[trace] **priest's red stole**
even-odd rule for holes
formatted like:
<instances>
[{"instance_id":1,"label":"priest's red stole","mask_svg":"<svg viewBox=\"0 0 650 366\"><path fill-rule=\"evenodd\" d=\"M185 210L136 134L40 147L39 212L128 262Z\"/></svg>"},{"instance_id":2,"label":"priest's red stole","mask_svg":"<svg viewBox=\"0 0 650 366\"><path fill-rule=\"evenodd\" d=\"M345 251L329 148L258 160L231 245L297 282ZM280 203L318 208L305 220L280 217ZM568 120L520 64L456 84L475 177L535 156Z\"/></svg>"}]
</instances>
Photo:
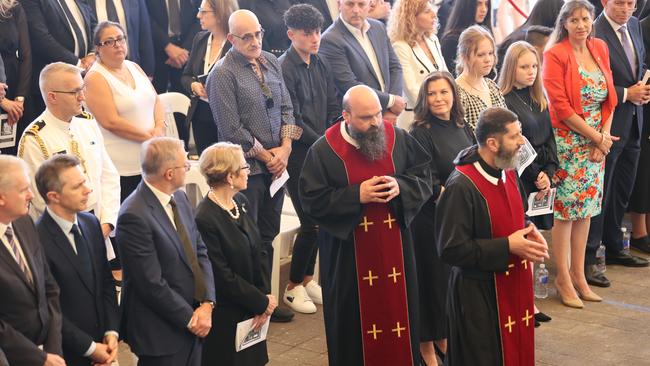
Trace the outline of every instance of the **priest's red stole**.
<instances>
[{"instance_id":1,"label":"priest's red stole","mask_svg":"<svg viewBox=\"0 0 650 366\"><path fill-rule=\"evenodd\" d=\"M510 253L508 264L508 270L501 273L495 273L495 281L503 360L504 366L534 366L534 313L532 279L532 263ZM516 231L524 228L524 207L518 188L514 169L505 172L505 182L501 178L496 185L487 180L477 169L473 164L456 166L457 170L470 179L486 201L491 222L492 238L506 237Z\"/></svg>"},{"instance_id":2,"label":"priest's red stole","mask_svg":"<svg viewBox=\"0 0 650 366\"><path fill-rule=\"evenodd\" d=\"M408 366L413 365L412 351L404 265L403 248L400 227L388 204L371 203L364 205L361 219L354 231L354 243L361 325L364 365L369 366L387 365L394 366ZM354 185L376 176L393 175L395 171L392 155L395 142L395 131L392 124L384 122L388 152L382 159L371 161L363 155L341 135L339 122L327 130L326 137L328 143L344 164L349 185Z\"/></svg>"}]
</instances>

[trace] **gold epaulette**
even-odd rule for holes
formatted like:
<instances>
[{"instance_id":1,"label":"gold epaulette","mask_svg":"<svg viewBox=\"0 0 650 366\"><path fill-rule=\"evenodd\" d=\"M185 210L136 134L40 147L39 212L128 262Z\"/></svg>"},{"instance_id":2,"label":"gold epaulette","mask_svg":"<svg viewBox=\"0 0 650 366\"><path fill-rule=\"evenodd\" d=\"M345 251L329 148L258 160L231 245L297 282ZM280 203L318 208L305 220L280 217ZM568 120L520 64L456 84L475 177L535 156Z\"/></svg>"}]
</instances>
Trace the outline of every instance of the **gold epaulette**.
<instances>
[{"instance_id":1,"label":"gold epaulette","mask_svg":"<svg viewBox=\"0 0 650 366\"><path fill-rule=\"evenodd\" d=\"M43 140L39 135L40 130L42 130L46 125L45 121L42 120L37 122L33 123L31 127L25 131L25 135L29 135L34 137L42 152L44 159L49 159L49 154ZM24 157L25 139L21 138L18 151L18 157L22 158Z\"/></svg>"}]
</instances>

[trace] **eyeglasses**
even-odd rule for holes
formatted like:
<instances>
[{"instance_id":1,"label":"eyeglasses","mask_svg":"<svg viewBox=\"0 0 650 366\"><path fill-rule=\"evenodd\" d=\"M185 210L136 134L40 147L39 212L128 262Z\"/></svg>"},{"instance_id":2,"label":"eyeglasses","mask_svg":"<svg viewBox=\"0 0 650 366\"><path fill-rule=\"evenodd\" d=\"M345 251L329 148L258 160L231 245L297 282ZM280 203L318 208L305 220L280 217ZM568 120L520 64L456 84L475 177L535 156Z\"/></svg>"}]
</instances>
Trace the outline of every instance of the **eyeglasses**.
<instances>
[{"instance_id":1,"label":"eyeglasses","mask_svg":"<svg viewBox=\"0 0 650 366\"><path fill-rule=\"evenodd\" d=\"M82 87L75 89L71 91L62 91L54 90L50 92L55 93L61 93L65 94L74 95L77 97L82 96L85 91L86 87L84 84Z\"/></svg>"},{"instance_id":2,"label":"eyeglasses","mask_svg":"<svg viewBox=\"0 0 650 366\"><path fill-rule=\"evenodd\" d=\"M250 43L254 40L252 39L262 40L263 37L266 31L262 28L260 28L260 30L254 33L248 33L242 36L239 36L231 33L233 36L240 39L246 43Z\"/></svg>"},{"instance_id":3,"label":"eyeglasses","mask_svg":"<svg viewBox=\"0 0 650 366\"><path fill-rule=\"evenodd\" d=\"M121 45L125 45L127 38L126 36L118 36L117 38L113 39L112 38L102 42L97 42L97 46L101 47L105 46L114 47Z\"/></svg>"},{"instance_id":4,"label":"eyeglasses","mask_svg":"<svg viewBox=\"0 0 650 366\"><path fill-rule=\"evenodd\" d=\"M239 171L244 170L250 170L251 168L249 164L245 164L239 168Z\"/></svg>"},{"instance_id":5,"label":"eyeglasses","mask_svg":"<svg viewBox=\"0 0 650 366\"><path fill-rule=\"evenodd\" d=\"M215 11L211 9L206 9L199 7L198 9L198 13L202 14L207 13L212 13Z\"/></svg>"},{"instance_id":6,"label":"eyeglasses","mask_svg":"<svg viewBox=\"0 0 650 366\"><path fill-rule=\"evenodd\" d=\"M191 164L188 162L187 161L184 165L180 166L171 167L170 169L175 169L184 168L185 172L189 172L191 168Z\"/></svg>"}]
</instances>

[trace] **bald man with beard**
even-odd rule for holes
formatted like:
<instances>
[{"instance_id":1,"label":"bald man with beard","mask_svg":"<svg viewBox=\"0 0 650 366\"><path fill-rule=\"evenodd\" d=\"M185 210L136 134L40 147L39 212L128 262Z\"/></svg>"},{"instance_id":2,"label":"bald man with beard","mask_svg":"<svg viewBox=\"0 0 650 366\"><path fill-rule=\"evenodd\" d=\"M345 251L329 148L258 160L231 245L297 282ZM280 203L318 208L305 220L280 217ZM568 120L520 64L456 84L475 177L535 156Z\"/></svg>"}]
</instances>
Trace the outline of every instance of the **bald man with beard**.
<instances>
[{"instance_id":1,"label":"bald man with beard","mask_svg":"<svg viewBox=\"0 0 650 366\"><path fill-rule=\"evenodd\" d=\"M375 92L367 86L356 86L349 89L343 99L343 120L336 123L309 150L300 179L300 197L304 210L319 225L323 238L320 248L325 323L330 365L419 365L418 304L417 281L412 240L408 227L422 205L431 195L429 156L407 132L383 120L381 104Z\"/></svg>"}]
</instances>

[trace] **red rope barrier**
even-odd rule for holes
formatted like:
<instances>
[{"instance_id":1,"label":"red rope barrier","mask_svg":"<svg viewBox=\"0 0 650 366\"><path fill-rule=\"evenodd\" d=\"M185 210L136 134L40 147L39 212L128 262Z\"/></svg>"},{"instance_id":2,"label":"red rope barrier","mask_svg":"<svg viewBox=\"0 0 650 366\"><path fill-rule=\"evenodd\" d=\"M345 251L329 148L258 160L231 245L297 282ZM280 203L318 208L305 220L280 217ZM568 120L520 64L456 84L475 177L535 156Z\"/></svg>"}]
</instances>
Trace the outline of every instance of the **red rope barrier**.
<instances>
[{"instance_id":1,"label":"red rope barrier","mask_svg":"<svg viewBox=\"0 0 650 366\"><path fill-rule=\"evenodd\" d=\"M514 0L507 0L513 7L517 12L525 18L527 19L528 17L528 15L521 10L515 3Z\"/></svg>"}]
</instances>

